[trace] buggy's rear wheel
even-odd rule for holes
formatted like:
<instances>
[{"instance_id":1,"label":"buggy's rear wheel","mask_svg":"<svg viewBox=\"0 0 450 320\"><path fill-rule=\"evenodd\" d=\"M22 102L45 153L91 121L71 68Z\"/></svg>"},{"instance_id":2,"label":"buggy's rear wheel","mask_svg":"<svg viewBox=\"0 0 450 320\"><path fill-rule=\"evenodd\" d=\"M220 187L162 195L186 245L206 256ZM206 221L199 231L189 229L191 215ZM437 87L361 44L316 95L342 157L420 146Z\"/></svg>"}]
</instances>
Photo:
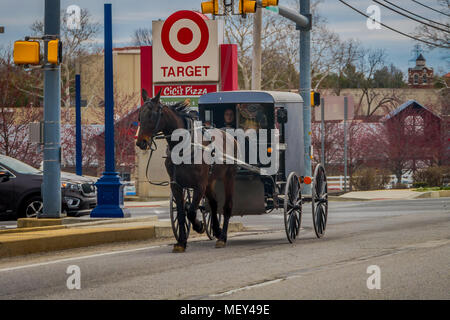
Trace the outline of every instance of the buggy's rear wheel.
<instances>
[{"instance_id":1,"label":"buggy's rear wheel","mask_svg":"<svg viewBox=\"0 0 450 320\"><path fill-rule=\"evenodd\" d=\"M328 201L327 182L325 170L322 164L318 164L315 169L312 190L312 216L315 233L318 238L322 238L325 232L327 222L328 208Z\"/></svg>"},{"instance_id":2,"label":"buggy's rear wheel","mask_svg":"<svg viewBox=\"0 0 450 320\"><path fill-rule=\"evenodd\" d=\"M203 199L200 206L199 207L202 213L203 221L205 226L205 230L207 235L210 240L212 240L215 238L213 232L212 216L209 208L206 204L206 199ZM217 213L219 222L219 225L223 224L222 223L222 215L219 213Z\"/></svg>"},{"instance_id":3,"label":"buggy's rear wheel","mask_svg":"<svg viewBox=\"0 0 450 320\"><path fill-rule=\"evenodd\" d=\"M170 211L171 224L174 235L178 242L180 238L180 226L178 221L178 217L175 197L171 192L170 199ZM189 236L190 230L191 225L187 215L188 210L192 200L192 190L184 188L183 191L184 205L185 219L184 228L186 236L186 240Z\"/></svg>"},{"instance_id":4,"label":"buggy's rear wheel","mask_svg":"<svg viewBox=\"0 0 450 320\"><path fill-rule=\"evenodd\" d=\"M291 243L295 242L300 230L301 225L302 211L302 206L301 187L299 179L297 175L293 172L291 172L288 177L286 183L284 197L284 216L285 228L288 241Z\"/></svg>"}]
</instances>

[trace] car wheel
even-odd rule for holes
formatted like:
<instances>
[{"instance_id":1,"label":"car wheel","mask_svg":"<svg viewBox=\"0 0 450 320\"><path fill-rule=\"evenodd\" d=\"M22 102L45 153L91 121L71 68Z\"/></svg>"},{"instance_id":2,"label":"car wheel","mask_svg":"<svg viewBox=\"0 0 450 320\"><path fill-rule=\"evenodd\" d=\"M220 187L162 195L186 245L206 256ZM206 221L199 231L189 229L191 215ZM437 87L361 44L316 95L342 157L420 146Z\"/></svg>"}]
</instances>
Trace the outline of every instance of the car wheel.
<instances>
[{"instance_id":1,"label":"car wheel","mask_svg":"<svg viewBox=\"0 0 450 320\"><path fill-rule=\"evenodd\" d=\"M38 216L36 215L43 213L43 202L42 198L38 196L34 196L29 199L27 199L22 208L21 217L30 218L34 218Z\"/></svg>"}]
</instances>

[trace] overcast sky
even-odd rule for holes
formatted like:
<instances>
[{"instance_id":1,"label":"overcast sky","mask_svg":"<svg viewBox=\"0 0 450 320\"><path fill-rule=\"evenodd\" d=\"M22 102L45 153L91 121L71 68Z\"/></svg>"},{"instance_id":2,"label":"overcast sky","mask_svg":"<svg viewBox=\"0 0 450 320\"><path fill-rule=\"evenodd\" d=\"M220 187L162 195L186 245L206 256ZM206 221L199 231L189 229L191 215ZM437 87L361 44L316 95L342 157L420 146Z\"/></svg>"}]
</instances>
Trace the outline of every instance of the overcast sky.
<instances>
[{"instance_id":1,"label":"overcast sky","mask_svg":"<svg viewBox=\"0 0 450 320\"><path fill-rule=\"evenodd\" d=\"M66 8L70 5L75 4L90 11L96 21L103 23L103 3L112 3L113 13L113 34L115 46L123 46L130 45L131 37L134 30L140 27L151 27L151 20L164 19L175 11L184 9L193 10L199 10L202 0L65 0L61 0L61 7ZM412 66L412 49L416 42L386 29L376 30L369 30L366 26L366 19L336 0L322 0L319 6L319 13L327 19L329 27L339 34L344 39L359 39L365 47L386 49L389 60L406 73L408 66ZM23 37L29 33L29 26L33 21L43 18L44 10L44 0L0 0L0 26L5 26L5 33L0 35L0 44L5 45ZM407 33L411 33L418 24L417 23L381 7L381 22ZM445 49L436 49L423 53L427 60L427 64L435 69L450 72L450 51ZM390 1L415 13L443 23L448 22L448 17L418 5L410 0L390 0ZM365 12L368 6L376 3L369 0L346 0L352 5ZM437 8L437 0L419 0L425 4ZM291 4L293 0L280 0L280 4ZM99 33L97 41L102 42L103 33ZM272 14L266 10L265 14Z\"/></svg>"}]
</instances>

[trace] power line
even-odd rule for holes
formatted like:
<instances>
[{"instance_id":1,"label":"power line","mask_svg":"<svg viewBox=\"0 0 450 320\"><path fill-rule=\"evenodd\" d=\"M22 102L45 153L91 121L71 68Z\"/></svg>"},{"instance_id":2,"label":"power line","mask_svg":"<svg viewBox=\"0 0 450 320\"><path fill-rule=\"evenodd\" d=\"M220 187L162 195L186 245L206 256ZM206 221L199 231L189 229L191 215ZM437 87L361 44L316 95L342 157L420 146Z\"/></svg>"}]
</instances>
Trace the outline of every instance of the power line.
<instances>
[{"instance_id":1,"label":"power line","mask_svg":"<svg viewBox=\"0 0 450 320\"><path fill-rule=\"evenodd\" d=\"M431 22L436 24L441 25L448 28L448 25L438 22L435 21L422 16L412 12L397 5L389 1L385 0L383 1L389 4L402 10L420 18Z\"/></svg>"},{"instance_id":2,"label":"power line","mask_svg":"<svg viewBox=\"0 0 450 320\"><path fill-rule=\"evenodd\" d=\"M450 17L450 15L435 9L419 2L415 0L410 0L424 7L439 13Z\"/></svg>"},{"instance_id":3,"label":"power line","mask_svg":"<svg viewBox=\"0 0 450 320\"><path fill-rule=\"evenodd\" d=\"M425 25L436 29L445 32L450 33L450 31L441 28L430 24L422 21L410 16L403 13L399 11L384 4L377 0L372 0L376 3L381 5L386 8L399 14L410 19Z\"/></svg>"},{"instance_id":4,"label":"power line","mask_svg":"<svg viewBox=\"0 0 450 320\"><path fill-rule=\"evenodd\" d=\"M434 47L439 47L447 49L450 49L450 46L445 46L417 38L411 35L405 33L401 31L395 29L387 25L377 21L373 18L370 17L364 13L342 0L339 0L339 1L353 10L366 17L367 18L371 19L373 21L378 23L388 29L395 32L412 39L418 41L422 42Z\"/></svg>"}]
</instances>

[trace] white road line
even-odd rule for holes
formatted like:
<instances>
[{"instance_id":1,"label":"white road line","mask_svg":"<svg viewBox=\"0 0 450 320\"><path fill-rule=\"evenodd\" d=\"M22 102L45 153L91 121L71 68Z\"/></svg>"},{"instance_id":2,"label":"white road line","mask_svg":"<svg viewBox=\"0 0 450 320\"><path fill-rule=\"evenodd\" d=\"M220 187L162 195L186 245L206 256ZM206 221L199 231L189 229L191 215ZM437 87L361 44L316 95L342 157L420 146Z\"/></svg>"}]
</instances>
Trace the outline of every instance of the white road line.
<instances>
[{"instance_id":1,"label":"white road line","mask_svg":"<svg viewBox=\"0 0 450 320\"><path fill-rule=\"evenodd\" d=\"M153 246L141 248L126 250L116 251L103 253L84 256L68 258L38 263L13 267L8 268L0 269L0 272L4 272L23 269L36 267L54 264L72 261L99 257L118 254L134 252L153 249L162 247L169 246L169 244L165 244L163 245Z\"/></svg>"},{"instance_id":2,"label":"white road line","mask_svg":"<svg viewBox=\"0 0 450 320\"><path fill-rule=\"evenodd\" d=\"M280 282L286 279L282 278L279 278L281 279L277 279L264 282L239 288L230 290L219 294L212 294L208 296L211 297L218 297L227 296L241 291L248 290L259 287L261 287L269 285Z\"/></svg>"}]
</instances>

